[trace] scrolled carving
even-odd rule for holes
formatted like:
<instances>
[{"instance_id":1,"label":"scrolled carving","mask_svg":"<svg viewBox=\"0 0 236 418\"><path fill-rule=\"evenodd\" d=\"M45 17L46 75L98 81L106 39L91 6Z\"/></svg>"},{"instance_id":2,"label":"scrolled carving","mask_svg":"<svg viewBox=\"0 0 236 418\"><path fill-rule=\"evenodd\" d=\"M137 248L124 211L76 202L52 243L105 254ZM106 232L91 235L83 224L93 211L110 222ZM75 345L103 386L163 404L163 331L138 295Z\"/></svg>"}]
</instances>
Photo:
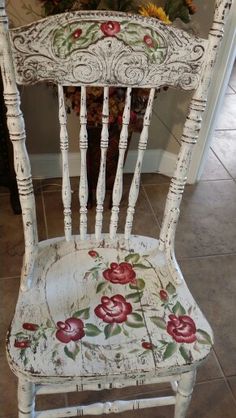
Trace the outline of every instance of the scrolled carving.
<instances>
[{"instance_id":1,"label":"scrolled carving","mask_svg":"<svg viewBox=\"0 0 236 418\"><path fill-rule=\"evenodd\" d=\"M141 53L137 53L134 55L127 52L124 52L117 57L115 62L113 66L114 68L114 76L117 83L123 84L131 86L136 85L141 85L147 76L148 70L148 58Z\"/></svg>"},{"instance_id":2,"label":"scrolled carving","mask_svg":"<svg viewBox=\"0 0 236 418\"><path fill-rule=\"evenodd\" d=\"M42 80L51 81L62 84L77 85L113 85L120 84L124 86L143 87L160 87L164 85L179 87L187 90L196 88L198 81L197 74L203 62L206 41L190 35L183 31L165 25L154 19L147 19L140 16L131 16L116 12L85 12L87 13L73 12L47 18L29 25L11 31L11 39L16 76L19 84L32 84Z\"/></svg>"},{"instance_id":3,"label":"scrolled carving","mask_svg":"<svg viewBox=\"0 0 236 418\"><path fill-rule=\"evenodd\" d=\"M80 54L78 54L71 64L71 71L72 75L75 80L80 80L81 83L94 83L98 82L101 78L103 71L103 67L102 62L103 61L99 60L99 57L93 54L84 52L86 53Z\"/></svg>"}]
</instances>

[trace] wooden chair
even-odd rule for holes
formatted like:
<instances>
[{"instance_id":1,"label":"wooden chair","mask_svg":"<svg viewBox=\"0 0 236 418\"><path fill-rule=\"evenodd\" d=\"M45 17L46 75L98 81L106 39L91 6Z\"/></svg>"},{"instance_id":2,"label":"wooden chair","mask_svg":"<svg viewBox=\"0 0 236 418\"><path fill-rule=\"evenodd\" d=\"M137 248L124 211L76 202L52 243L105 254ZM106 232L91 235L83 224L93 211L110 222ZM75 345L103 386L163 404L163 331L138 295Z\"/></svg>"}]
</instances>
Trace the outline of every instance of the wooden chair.
<instances>
[{"instance_id":1,"label":"wooden chair","mask_svg":"<svg viewBox=\"0 0 236 418\"><path fill-rule=\"evenodd\" d=\"M20 291L15 313L7 338L7 354L10 367L18 377L19 418L41 418L107 414L142 408L175 404L175 418L185 418L195 380L196 368L205 360L212 347L212 331L188 289L175 258L174 239L180 204L193 147L197 139L206 102L208 88L226 13L230 7L230 0L217 0L213 25L207 40L199 38L150 18L105 12L74 12L50 17L20 28L9 30L3 0L0 0L0 41L2 70L9 131L14 148L15 168L22 210L25 240L25 253L22 270ZM25 146L25 130L16 83L25 85L43 81L58 83L60 134L63 174L62 198L64 206L64 236L38 242L33 189L29 161ZM147 142L155 90L165 85L194 92L183 132L181 146L174 175L171 181L159 240L131 234L132 224L139 188L142 162ZM89 404L37 412L34 407L35 395L88 390L94 391L170 381L173 389L173 396ZM87 133L86 124L86 89L88 85L105 87L102 122L100 174L98 178L95 235L87 235L87 205L88 190L86 168ZM80 235L71 235L71 194L68 164L68 144L63 87L67 85L81 85L80 140L81 166L79 193L80 207ZM117 234L119 207L122 195L123 164L128 135L132 89L137 86L151 89L139 143L137 161L130 189L126 221L123 234ZM126 99L120 138L119 158L114 188L109 233L102 234L106 157L109 135L109 86L122 86L127 88Z\"/></svg>"}]
</instances>

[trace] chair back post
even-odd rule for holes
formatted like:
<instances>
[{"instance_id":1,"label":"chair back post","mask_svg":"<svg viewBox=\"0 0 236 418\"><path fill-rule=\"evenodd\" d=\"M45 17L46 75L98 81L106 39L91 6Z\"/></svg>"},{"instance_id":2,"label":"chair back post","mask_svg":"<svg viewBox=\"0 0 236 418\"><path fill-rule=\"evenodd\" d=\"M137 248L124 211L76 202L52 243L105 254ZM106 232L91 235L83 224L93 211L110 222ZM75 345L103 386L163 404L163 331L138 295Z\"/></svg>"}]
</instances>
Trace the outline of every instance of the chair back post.
<instances>
[{"instance_id":1,"label":"chair back post","mask_svg":"<svg viewBox=\"0 0 236 418\"><path fill-rule=\"evenodd\" d=\"M4 93L4 97L7 110L7 122L11 141L12 141L14 153L14 166L16 174L17 183L22 211L23 224L25 241L25 253L23 266L21 274L21 285L22 289L27 289L30 284L30 278L37 250L38 237L37 230L35 204L30 164L25 144L25 131L24 120L20 108L20 98L15 79L14 69L10 51L8 32L8 19L5 10L5 0L0 0L0 46L1 68L1 73L3 81Z\"/></svg>"},{"instance_id":2,"label":"chair back post","mask_svg":"<svg viewBox=\"0 0 236 418\"><path fill-rule=\"evenodd\" d=\"M217 52L223 33L224 22L232 4L232 0L216 0L213 24L208 37L208 44L205 53L205 59L202 70L200 81L191 101L181 140L181 146L174 174L172 178L167 198L160 235L160 250L167 252L170 264L174 270L172 274L179 275L174 255L174 239L179 211L179 207L181 202L193 151L195 145L200 131L203 113L206 107L206 102L212 74L212 69L216 60Z\"/></svg>"}]
</instances>

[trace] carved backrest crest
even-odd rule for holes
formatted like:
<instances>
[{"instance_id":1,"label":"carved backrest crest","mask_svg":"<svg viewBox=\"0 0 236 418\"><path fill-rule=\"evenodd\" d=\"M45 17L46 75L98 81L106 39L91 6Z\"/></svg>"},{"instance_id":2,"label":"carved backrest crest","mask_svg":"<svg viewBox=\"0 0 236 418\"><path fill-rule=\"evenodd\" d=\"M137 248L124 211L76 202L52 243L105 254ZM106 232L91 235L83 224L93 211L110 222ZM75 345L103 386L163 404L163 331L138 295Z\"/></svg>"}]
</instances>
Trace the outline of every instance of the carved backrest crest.
<instances>
[{"instance_id":1,"label":"carved backrest crest","mask_svg":"<svg viewBox=\"0 0 236 418\"><path fill-rule=\"evenodd\" d=\"M160 87L164 85L168 85L188 90L196 88L199 80L198 74L203 62L206 40L191 36L186 32L168 26L154 19L149 19L138 16L130 16L122 13L88 12L73 12L49 17L29 25L9 31L10 35L16 76L18 84L31 84L44 80L50 81L64 85L117 85L137 87Z\"/></svg>"}]
</instances>

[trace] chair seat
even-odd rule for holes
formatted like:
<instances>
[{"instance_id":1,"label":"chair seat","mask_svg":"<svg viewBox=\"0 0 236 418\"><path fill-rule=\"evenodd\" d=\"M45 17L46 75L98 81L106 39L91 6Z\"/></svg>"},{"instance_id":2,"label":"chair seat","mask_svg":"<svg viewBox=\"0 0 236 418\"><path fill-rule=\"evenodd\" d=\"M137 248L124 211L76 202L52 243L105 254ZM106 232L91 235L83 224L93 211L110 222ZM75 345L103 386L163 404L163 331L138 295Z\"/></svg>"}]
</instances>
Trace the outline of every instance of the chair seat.
<instances>
[{"instance_id":1,"label":"chair seat","mask_svg":"<svg viewBox=\"0 0 236 418\"><path fill-rule=\"evenodd\" d=\"M212 332L207 322L190 293L184 281L177 286L170 275L164 255L158 251L158 240L139 236L132 236L128 243L120 235L115 243L108 239L98 242L92 237L86 241L80 241L79 236L75 236L68 242L61 238L45 241L40 244L30 290L20 292L15 314L8 337L8 354L11 367L18 376L22 374L32 381L47 383L75 380L104 380L109 373L109 380L133 378L137 380L145 377L168 376L173 372L178 373L191 368L192 364L201 362L209 353L212 343Z\"/></svg>"}]
</instances>

